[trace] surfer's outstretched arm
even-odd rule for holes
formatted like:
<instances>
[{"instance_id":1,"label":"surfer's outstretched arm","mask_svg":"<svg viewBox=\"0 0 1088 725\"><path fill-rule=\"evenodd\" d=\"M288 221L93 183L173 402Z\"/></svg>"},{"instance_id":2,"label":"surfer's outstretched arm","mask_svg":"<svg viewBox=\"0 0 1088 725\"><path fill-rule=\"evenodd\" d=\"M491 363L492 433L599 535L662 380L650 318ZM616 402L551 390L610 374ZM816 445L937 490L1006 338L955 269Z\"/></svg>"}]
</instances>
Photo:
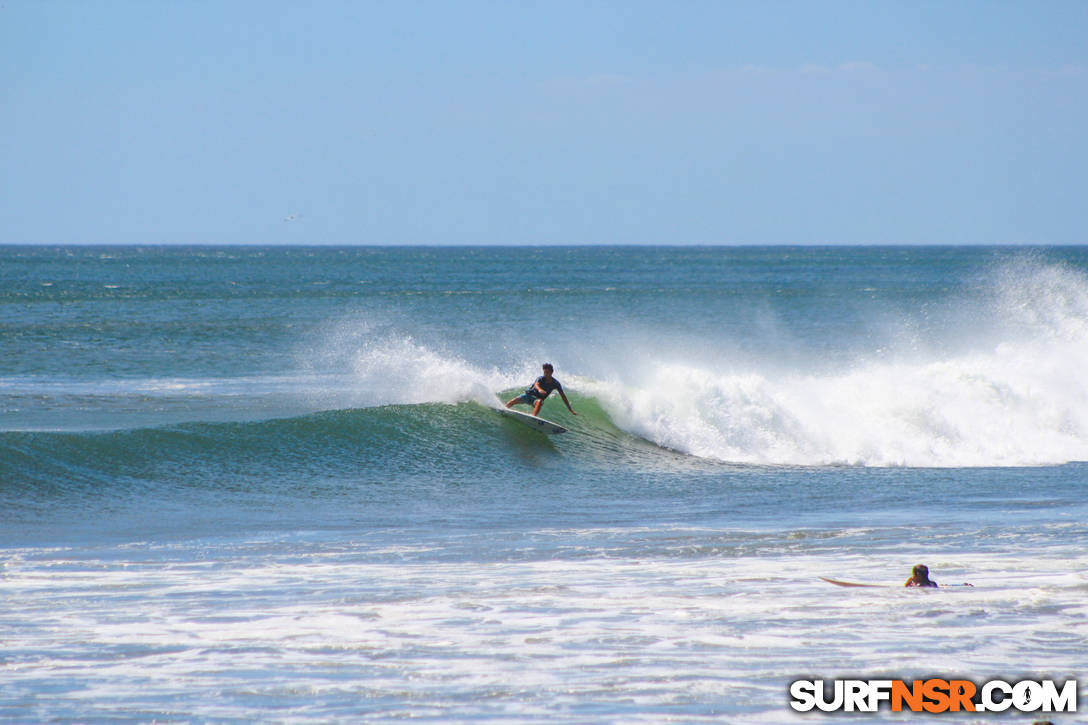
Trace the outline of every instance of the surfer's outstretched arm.
<instances>
[{"instance_id":1,"label":"surfer's outstretched arm","mask_svg":"<svg viewBox=\"0 0 1088 725\"><path fill-rule=\"evenodd\" d=\"M566 406L572 415L578 415L573 409L570 404L562 388L559 388L558 392Z\"/></svg>"}]
</instances>

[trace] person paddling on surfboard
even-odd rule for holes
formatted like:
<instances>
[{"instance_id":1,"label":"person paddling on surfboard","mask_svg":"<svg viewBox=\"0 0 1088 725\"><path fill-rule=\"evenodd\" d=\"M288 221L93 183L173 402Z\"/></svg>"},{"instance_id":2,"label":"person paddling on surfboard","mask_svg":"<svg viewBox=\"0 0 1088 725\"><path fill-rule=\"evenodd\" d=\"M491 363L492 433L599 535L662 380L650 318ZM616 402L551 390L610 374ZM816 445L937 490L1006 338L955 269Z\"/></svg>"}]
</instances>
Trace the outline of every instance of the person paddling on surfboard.
<instances>
[{"instance_id":1,"label":"person paddling on surfboard","mask_svg":"<svg viewBox=\"0 0 1088 725\"><path fill-rule=\"evenodd\" d=\"M558 391L564 403L572 415L578 415L573 410L563 390L561 383L553 377L554 368L551 363L545 362L542 367L543 373L523 394L512 399L505 404L505 408L511 408L514 404L522 403L533 406L532 416L537 416L545 399L549 396L552 391Z\"/></svg>"},{"instance_id":2,"label":"person paddling on surfboard","mask_svg":"<svg viewBox=\"0 0 1088 725\"><path fill-rule=\"evenodd\" d=\"M938 584L929 578L929 571L927 566L923 564L916 564L912 570L912 575L905 583L905 587L928 587L937 588Z\"/></svg>"}]
</instances>

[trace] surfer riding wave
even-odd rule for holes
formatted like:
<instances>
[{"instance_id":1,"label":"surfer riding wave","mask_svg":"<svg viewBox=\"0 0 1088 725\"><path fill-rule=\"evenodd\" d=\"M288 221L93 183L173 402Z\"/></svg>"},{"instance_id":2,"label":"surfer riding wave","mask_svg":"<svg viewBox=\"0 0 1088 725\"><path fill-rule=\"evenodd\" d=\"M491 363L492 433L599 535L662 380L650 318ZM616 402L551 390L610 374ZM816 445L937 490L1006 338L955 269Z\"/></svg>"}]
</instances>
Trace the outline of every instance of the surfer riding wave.
<instances>
[{"instance_id":1,"label":"surfer riding wave","mask_svg":"<svg viewBox=\"0 0 1088 725\"><path fill-rule=\"evenodd\" d=\"M543 375L537 378L525 392L505 403L506 408L510 408L516 404L522 403L533 406L532 415L537 417L545 399L554 391L558 392L564 403L572 415L577 415L571 406L564 392L561 384L553 375L554 369L551 363L544 363L542 367Z\"/></svg>"}]
</instances>

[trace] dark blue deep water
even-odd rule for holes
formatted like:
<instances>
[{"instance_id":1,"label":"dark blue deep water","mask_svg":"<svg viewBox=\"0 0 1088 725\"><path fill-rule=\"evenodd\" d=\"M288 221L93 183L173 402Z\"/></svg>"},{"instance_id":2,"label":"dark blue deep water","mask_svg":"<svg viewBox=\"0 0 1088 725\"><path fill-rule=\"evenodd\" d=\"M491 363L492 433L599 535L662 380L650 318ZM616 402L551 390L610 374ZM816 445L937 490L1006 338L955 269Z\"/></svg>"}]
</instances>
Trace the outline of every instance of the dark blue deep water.
<instances>
[{"instance_id":1,"label":"dark blue deep water","mask_svg":"<svg viewBox=\"0 0 1088 725\"><path fill-rule=\"evenodd\" d=\"M788 708L787 684L800 676L1075 677L1085 671L1088 630L1088 248L751 247L553 247L543 248L13 247L0 248L0 719L14 721L505 721L509 722L812 721ZM492 408L525 388L552 361L577 416L552 395L541 414L571 429L551 438L501 417ZM835 588L818 576L900 585L918 561L940 582L976 585L936 592Z\"/></svg>"}]
</instances>

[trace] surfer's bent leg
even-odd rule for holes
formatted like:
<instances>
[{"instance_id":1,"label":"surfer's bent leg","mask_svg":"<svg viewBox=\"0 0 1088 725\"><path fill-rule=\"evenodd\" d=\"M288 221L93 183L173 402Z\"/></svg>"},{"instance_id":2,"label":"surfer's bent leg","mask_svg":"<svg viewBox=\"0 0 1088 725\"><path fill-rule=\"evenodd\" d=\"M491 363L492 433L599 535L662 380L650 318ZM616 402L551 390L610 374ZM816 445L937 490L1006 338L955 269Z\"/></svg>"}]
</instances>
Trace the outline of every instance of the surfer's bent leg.
<instances>
[{"instance_id":1,"label":"surfer's bent leg","mask_svg":"<svg viewBox=\"0 0 1088 725\"><path fill-rule=\"evenodd\" d=\"M506 407L509 408L516 404L523 403L527 405L533 405L535 401L537 404L537 411L539 408L539 402L542 402L542 399L538 399L537 396L528 391L512 399L506 403Z\"/></svg>"}]
</instances>

